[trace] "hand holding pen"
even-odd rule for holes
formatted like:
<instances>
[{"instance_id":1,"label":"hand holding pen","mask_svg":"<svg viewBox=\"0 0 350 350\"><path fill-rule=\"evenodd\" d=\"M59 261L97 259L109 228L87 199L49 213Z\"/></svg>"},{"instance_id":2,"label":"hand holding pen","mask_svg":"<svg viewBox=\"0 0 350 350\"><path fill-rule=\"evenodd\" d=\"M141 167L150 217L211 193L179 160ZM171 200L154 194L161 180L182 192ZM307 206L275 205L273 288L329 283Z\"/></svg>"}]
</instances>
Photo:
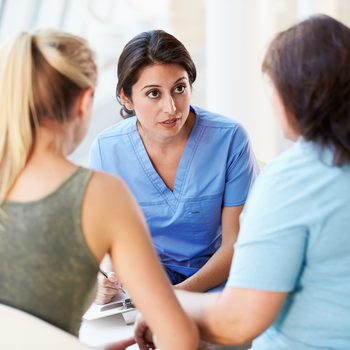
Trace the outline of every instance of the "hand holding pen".
<instances>
[{"instance_id":1,"label":"hand holding pen","mask_svg":"<svg viewBox=\"0 0 350 350\"><path fill-rule=\"evenodd\" d=\"M95 304L104 304L108 303L121 296L124 297L126 296L126 293L122 287L121 283L118 280L114 272L106 272L100 269L99 271L103 277L98 279L97 294L96 293Z\"/></svg>"}]
</instances>

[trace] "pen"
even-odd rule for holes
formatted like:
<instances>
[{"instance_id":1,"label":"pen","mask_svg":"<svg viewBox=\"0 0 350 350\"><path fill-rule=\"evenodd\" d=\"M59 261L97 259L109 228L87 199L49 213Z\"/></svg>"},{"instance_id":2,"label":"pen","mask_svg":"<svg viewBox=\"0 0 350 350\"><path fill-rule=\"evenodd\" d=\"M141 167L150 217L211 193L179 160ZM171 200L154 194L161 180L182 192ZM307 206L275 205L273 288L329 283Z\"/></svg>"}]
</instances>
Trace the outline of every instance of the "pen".
<instances>
[{"instance_id":1,"label":"pen","mask_svg":"<svg viewBox=\"0 0 350 350\"><path fill-rule=\"evenodd\" d=\"M99 268L99 272L107 278L108 278L108 277L107 273L102 270L103 269Z\"/></svg>"},{"instance_id":2,"label":"pen","mask_svg":"<svg viewBox=\"0 0 350 350\"><path fill-rule=\"evenodd\" d=\"M99 267L99 272L106 278L108 278L108 274L100 268ZM125 294L127 294L125 290L121 287L117 287Z\"/></svg>"}]
</instances>

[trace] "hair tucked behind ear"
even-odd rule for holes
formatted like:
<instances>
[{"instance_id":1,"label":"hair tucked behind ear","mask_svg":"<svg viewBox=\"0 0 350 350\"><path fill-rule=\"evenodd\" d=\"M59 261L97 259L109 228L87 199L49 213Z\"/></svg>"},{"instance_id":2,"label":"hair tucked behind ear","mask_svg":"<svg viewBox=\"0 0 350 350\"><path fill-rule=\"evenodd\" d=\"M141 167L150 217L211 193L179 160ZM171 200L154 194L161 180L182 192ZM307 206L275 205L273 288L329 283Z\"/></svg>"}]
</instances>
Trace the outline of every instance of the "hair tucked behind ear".
<instances>
[{"instance_id":1,"label":"hair tucked behind ear","mask_svg":"<svg viewBox=\"0 0 350 350\"><path fill-rule=\"evenodd\" d=\"M27 161L35 138L36 129L45 118L52 119L61 123L69 119L71 104L82 89L95 87L97 75L97 71L93 53L83 39L67 33L49 30L32 33L21 33L6 47L0 52L0 192L0 206Z\"/></svg>"}]
</instances>

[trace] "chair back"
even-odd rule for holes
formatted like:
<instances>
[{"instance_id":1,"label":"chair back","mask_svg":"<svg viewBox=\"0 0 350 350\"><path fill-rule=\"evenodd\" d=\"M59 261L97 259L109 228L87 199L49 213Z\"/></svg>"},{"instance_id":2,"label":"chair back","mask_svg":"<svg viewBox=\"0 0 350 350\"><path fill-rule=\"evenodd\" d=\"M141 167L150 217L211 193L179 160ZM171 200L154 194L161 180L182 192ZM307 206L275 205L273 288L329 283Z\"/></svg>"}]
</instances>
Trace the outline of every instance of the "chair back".
<instances>
[{"instance_id":1,"label":"chair back","mask_svg":"<svg viewBox=\"0 0 350 350\"><path fill-rule=\"evenodd\" d=\"M92 348L86 346L79 342L78 338L32 315L12 307L6 305L0 304L0 349L5 350L21 350L25 349L46 350L87 350Z\"/></svg>"}]
</instances>

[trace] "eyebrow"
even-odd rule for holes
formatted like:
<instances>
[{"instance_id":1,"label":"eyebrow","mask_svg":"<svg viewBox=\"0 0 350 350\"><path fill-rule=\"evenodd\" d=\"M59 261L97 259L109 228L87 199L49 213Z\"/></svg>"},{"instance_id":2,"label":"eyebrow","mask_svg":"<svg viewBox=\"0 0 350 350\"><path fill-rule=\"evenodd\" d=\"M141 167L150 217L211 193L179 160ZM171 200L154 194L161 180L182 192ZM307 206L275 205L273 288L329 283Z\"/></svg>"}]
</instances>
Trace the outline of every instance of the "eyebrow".
<instances>
[{"instance_id":1,"label":"eyebrow","mask_svg":"<svg viewBox=\"0 0 350 350\"><path fill-rule=\"evenodd\" d=\"M143 87L140 91L142 91L147 88L157 88L161 87L160 85L152 84L148 85L147 85ZM182 80L186 80L188 79L184 76L182 77L181 77L174 82L173 85L174 85L181 81Z\"/></svg>"}]
</instances>

